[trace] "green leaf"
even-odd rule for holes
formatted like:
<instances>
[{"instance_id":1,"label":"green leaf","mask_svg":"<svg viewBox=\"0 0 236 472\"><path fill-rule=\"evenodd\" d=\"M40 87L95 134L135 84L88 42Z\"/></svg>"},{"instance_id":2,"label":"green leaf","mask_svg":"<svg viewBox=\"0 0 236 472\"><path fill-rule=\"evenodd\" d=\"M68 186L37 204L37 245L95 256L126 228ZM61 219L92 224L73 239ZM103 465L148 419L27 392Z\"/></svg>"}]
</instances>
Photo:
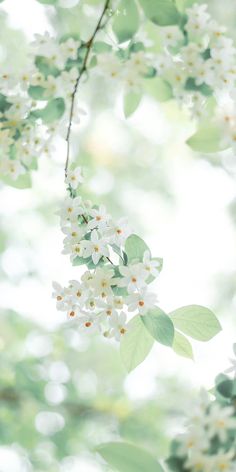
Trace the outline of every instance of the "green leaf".
<instances>
[{"instance_id":1,"label":"green leaf","mask_svg":"<svg viewBox=\"0 0 236 472\"><path fill-rule=\"evenodd\" d=\"M127 93L129 94L125 94L124 99L124 104L123 102L124 110L124 114L126 118L127 118L133 114L138 107L140 103L142 97L142 93L132 92Z\"/></svg>"},{"instance_id":2,"label":"green leaf","mask_svg":"<svg viewBox=\"0 0 236 472\"><path fill-rule=\"evenodd\" d=\"M59 69L58 69L53 65L51 63L49 59L43 56L36 56L35 60L35 64L39 71L46 77L47 77L50 75L57 77L60 73Z\"/></svg>"},{"instance_id":3,"label":"green leaf","mask_svg":"<svg viewBox=\"0 0 236 472\"><path fill-rule=\"evenodd\" d=\"M230 398L232 397L234 384L233 380L229 379L227 379L217 384L216 388L220 395L226 398Z\"/></svg>"},{"instance_id":4,"label":"green leaf","mask_svg":"<svg viewBox=\"0 0 236 472\"><path fill-rule=\"evenodd\" d=\"M146 17L154 23L158 25L163 26L178 24L181 18L179 13L173 1L171 0L139 0L140 3L145 13Z\"/></svg>"},{"instance_id":5,"label":"green leaf","mask_svg":"<svg viewBox=\"0 0 236 472\"><path fill-rule=\"evenodd\" d=\"M169 314L170 315L175 327L185 334L197 340L202 341L208 341L221 331L221 326L218 320L212 311L205 307L196 305L190 305L178 309L174 311Z\"/></svg>"},{"instance_id":6,"label":"green leaf","mask_svg":"<svg viewBox=\"0 0 236 472\"><path fill-rule=\"evenodd\" d=\"M141 316L142 321L149 332L154 339L158 341L158 342L167 346L172 346L174 339L174 327L172 321L169 316L167 316L160 308L156 307L153 309L148 311L146 315Z\"/></svg>"},{"instance_id":7,"label":"green leaf","mask_svg":"<svg viewBox=\"0 0 236 472\"><path fill-rule=\"evenodd\" d=\"M132 39L139 27L139 13L136 4L134 0L129 0L127 3L127 0L121 0L118 6L117 11L114 16L114 20L112 26L113 31L117 38L120 43Z\"/></svg>"},{"instance_id":8,"label":"green leaf","mask_svg":"<svg viewBox=\"0 0 236 472\"><path fill-rule=\"evenodd\" d=\"M110 52L112 48L111 45L108 44L102 41L96 41L93 45L93 51L98 54L101 53L103 53Z\"/></svg>"},{"instance_id":9,"label":"green leaf","mask_svg":"<svg viewBox=\"0 0 236 472\"><path fill-rule=\"evenodd\" d=\"M177 354L184 357L192 359L194 358L193 353L192 347L190 343L186 337L182 334L179 332L175 330L173 346L173 349L176 353Z\"/></svg>"},{"instance_id":10,"label":"green leaf","mask_svg":"<svg viewBox=\"0 0 236 472\"><path fill-rule=\"evenodd\" d=\"M144 82L144 86L145 90L149 95L153 96L156 100L160 102L164 102L169 100L173 98L172 88L171 87L169 83L163 79L159 77L156 77L151 80L147 80Z\"/></svg>"},{"instance_id":11,"label":"green leaf","mask_svg":"<svg viewBox=\"0 0 236 472\"><path fill-rule=\"evenodd\" d=\"M146 329L139 315L137 315L129 322L127 328L127 332L122 338L120 348L121 357L124 364L128 372L130 372L134 369L146 358L150 351L154 343L154 339L150 335Z\"/></svg>"},{"instance_id":12,"label":"green leaf","mask_svg":"<svg viewBox=\"0 0 236 472\"><path fill-rule=\"evenodd\" d=\"M44 87L38 86L30 86L28 90L28 92L29 96L33 98L35 100L47 100L47 97L45 97L45 93L46 89Z\"/></svg>"},{"instance_id":13,"label":"green leaf","mask_svg":"<svg viewBox=\"0 0 236 472\"><path fill-rule=\"evenodd\" d=\"M55 98L51 100L50 100L46 106L42 109L35 110L31 112L31 116L35 118L40 118L46 123L50 123L59 119L62 117L65 111L65 103L63 98Z\"/></svg>"},{"instance_id":14,"label":"green leaf","mask_svg":"<svg viewBox=\"0 0 236 472\"><path fill-rule=\"evenodd\" d=\"M222 129L219 125L212 123L207 122L200 126L196 133L187 140L187 144L195 151L207 153L212 153L220 151L227 148L222 144L222 140L223 136L222 133Z\"/></svg>"},{"instance_id":15,"label":"green leaf","mask_svg":"<svg viewBox=\"0 0 236 472\"><path fill-rule=\"evenodd\" d=\"M12 104L7 101L6 96L1 93L0 94L0 112L4 113L4 112L10 108L11 105Z\"/></svg>"},{"instance_id":16,"label":"green leaf","mask_svg":"<svg viewBox=\"0 0 236 472\"><path fill-rule=\"evenodd\" d=\"M96 449L97 451L109 465L115 469L120 472L164 472L161 466L149 452L141 448L127 443L121 442L111 442L100 446Z\"/></svg>"},{"instance_id":17,"label":"green leaf","mask_svg":"<svg viewBox=\"0 0 236 472\"><path fill-rule=\"evenodd\" d=\"M57 0L37 0L38 2L42 4L55 5L57 4Z\"/></svg>"},{"instance_id":18,"label":"green leaf","mask_svg":"<svg viewBox=\"0 0 236 472\"><path fill-rule=\"evenodd\" d=\"M185 89L191 91L198 91L202 93L203 95L207 96L212 95L212 88L206 84L204 83L200 85L196 85L195 79L190 77L191 78L188 78L185 84Z\"/></svg>"},{"instance_id":19,"label":"green leaf","mask_svg":"<svg viewBox=\"0 0 236 472\"><path fill-rule=\"evenodd\" d=\"M129 263L133 261L142 261L143 259L144 252L148 250L149 252L149 249L145 242L138 236L135 234L131 234L127 239L125 245L125 251L128 257L128 259Z\"/></svg>"},{"instance_id":20,"label":"green leaf","mask_svg":"<svg viewBox=\"0 0 236 472\"><path fill-rule=\"evenodd\" d=\"M27 174L20 175L16 180L14 180L7 176L1 176L1 180L7 185L18 189L24 189L31 188L32 186L31 177L29 173L25 173Z\"/></svg>"}]
</instances>

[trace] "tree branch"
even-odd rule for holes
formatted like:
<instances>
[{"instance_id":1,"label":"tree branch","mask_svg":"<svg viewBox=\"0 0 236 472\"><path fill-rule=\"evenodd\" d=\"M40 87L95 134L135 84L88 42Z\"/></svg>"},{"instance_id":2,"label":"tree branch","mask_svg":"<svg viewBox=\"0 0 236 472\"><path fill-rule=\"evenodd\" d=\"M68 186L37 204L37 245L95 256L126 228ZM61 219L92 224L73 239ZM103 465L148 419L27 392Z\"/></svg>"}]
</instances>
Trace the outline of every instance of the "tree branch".
<instances>
[{"instance_id":1,"label":"tree branch","mask_svg":"<svg viewBox=\"0 0 236 472\"><path fill-rule=\"evenodd\" d=\"M111 0L106 0L101 14L95 29L91 37L85 45L87 49L82 66L75 83L74 89L72 93L68 127L66 138L67 146L67 153L65 167L65 176L67 176L69 162L70 154L70 139L74 108L75 100L76 95L80 81L84 73L87 69L87 65L91 49L95 38L102 25L102 21L108 9Z\"/></svg>"}]
</instances>

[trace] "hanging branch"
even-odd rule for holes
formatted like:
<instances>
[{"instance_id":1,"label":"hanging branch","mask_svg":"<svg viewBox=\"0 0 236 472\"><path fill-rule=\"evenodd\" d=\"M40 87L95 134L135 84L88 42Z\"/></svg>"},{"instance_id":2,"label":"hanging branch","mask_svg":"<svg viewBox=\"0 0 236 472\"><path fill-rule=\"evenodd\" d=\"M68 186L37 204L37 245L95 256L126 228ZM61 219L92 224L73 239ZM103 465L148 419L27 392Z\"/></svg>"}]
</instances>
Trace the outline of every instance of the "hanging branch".
<instances>
[{"instance_id":1,"label":"hanging branch","mask_svg":"<svg viewBox=\"0 0 236 472\"><path fill-rule=\"evenodd\" d=\"M96 36L98 32L102 26L102 21L108 9L111 0L105 0L105 4L97 24L95 29L91 37L85 45L87 49L82 66L82 67L76 80L74 88L71 99L71 104L70 109L68 129L66 137L67 147L67 154L65 166L65 176L67 176L68 167L69 163L70 151L70 139L74 108L75 100L76 95L80 81L84 73L87 69L88 59Z\"/></svg>"}]
</instances>

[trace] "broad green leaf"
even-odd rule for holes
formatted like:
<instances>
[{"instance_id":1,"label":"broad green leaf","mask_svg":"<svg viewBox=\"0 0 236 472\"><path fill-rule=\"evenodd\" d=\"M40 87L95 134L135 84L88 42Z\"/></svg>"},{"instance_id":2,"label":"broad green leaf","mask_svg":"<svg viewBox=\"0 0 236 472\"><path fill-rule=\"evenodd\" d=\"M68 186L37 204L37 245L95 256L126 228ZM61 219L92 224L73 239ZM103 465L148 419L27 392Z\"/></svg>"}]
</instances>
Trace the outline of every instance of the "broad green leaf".
<instances>
[{"instance_id":1,"label":"broad green leaf","mask_svg":"<svg viewBox=\"0 0 236 472\"><path fill-rule=\"evenodd\" d=\"M31 179L31 177L29 173L25 173L27 174L20 175L16 180L14 180L7 176L1 176L1 180L6 184L12 187L19 189L24 189L31 188L32 184Z\"/></svg>"},{"instance_id":2,"label":"broad green leaf","mask_svg":"<svg viewBox=\"0 0 236 472\"><path fill-rule=\"evenodd\" d=\"M159 77L156 77L151 80L146 80L144 83L144 87L146 92L152 96L158 101L160 102L164 102L169 100L173 98L172 88L171 87L169 83L163 79Z\"/></svg>"},{"instance_id":3,"label":"broad green leaf","mask_svg":"<svg viewBox=\"0 0 236 472\"><path fill-rule=\"evenodd\" d=\"M147 18L157 25L164 26L177 24L180 20L180 14L177 9L175 4L174 4L173 0L139 0L140 3L144 11Z\"/></svg>"},{"instance_id":4,"label":"broad green leaf","mask_svg":"<svg viewBox=\"0 0 236 472\"><path fill-rule=\"evenodd\" d=\"M45 93L46 89L44 87L38 86L30 86L28 90L28 92L29 96L33 98L35 100L46 100L49 98L45 97Z\"/></svg>"},{"instance_id":5,"label":"broad green leaf","mask_svg":"<svg viewBox=\"0 0 236 472\"><path fill-rule=\"evenodd\" d=\"M217 391L221 394L220 395L224 397L225 398L231 398L233 394L234 386L234 381L228 378L227 379L221 382L219 382L216 386Z\"/></svg>"},{"instance_id":6,"label":"broad green leaf","mask_svg":"<svg viewBox=\"0 0 236 472\"><path fill-rule=\"evenodd\" d=\"M195 151L207 153L212 153L220 151L227 148L222 143L222 137L223 139L222 130L219 125L212 123L206 123L200 126L196 133L187 140L187 144Z\"/></svg>"},{"instance_id":7,"label":"broad green leaf","mask_svg":"<svg viewBox=\"0 0 236 472\"><path fill-rule=\"evenodd\" d=\"M143 256L145 251L149 250L148 246L146 244L140 237L135 234L131 234L127 239L125 245L125 251L128 257L128 259L129 263L136 260L137 261L141 261L143 260Z\"/></svg>"},{"instance_id":8,"label":"broad green leaf","mask_svg":"<svg viewBox=\"0 0 236 472\"><path fill-rule=\"evenodd\" d=\"M170 315L175 327L176 328L185 334L197 340L202 341L208 341L221 331L221 326L218 320L212 311L205 307L196 305L190 305L178 309L174 311L169 314Z\"/></svg>"},{"instance_id":9,"label":"broad green leaf","mask_svg":"<svg viewBox=\"0 0 236 472\"><path fill-rule=\"evenodd\" d=\"M112 28L117 38L120 43L132 39L139 27L139 13L136 4L134 0L121 0L118 5L117 11L114 15L114 20L112 26Z\"/></svg>"},{"instance_id":10,"label":"broad green leaf","mask_svg":"<svg viewBox=\"0 0 236 472\"><path fill-rule=\"evenodd\" d=\"M119 472L164 472L161 466L149 452L141 448L127 443L121 442L112 442L110 443L104 444L98 447L96 450L111 467L116 469Z\"/></svg>"},{"instance_id":11,"label":"broad green leaf","mask_svg":"<svg viewBox=\"0 0 236 472\"><path fill-rule=\"evenodd\" d=\"M175 330L173 346L173 349L176 353L177 354L184 357L192 359L194 358L193 353L192 347L189 341L184 335L179 332Z\"/></svg>"},{"instance_id":12,"label":"broad green leaf","mask_svg":"<svg viewBox=\"0 0 236 472\"><path fill-rule=\"evenodd\" d=\"M140 103L142 97L142 93L132 92L127 93L129 94L125 94L124 99L123 108L124 106L124 114L126 118L127 118L133 114L138 107Z\"/></svg>"},{"instance_id":13,"label":"broad green leaf","mask_svg":"<svg viewBox=\"0 0 236 472\"><path fill-rule=\"evenodd\" d=\"M121 357L124 364L128 372L130 372L134 369L146 358L150 351L154 343L154 339L150 335L144 325L139 315L137 315L128 323L127 330L126 334L122 338L120 348Z\"/></svg>"},{"instance_id":14,"label":"broad green leaf","mask_svg":"<svg viewBox=\"0 0 236 472\"><path fill-rule=\"evenodd\" d=\"M32 111L30 115L36 118L40 118L46 123L50 123L57 120L61 118L65 111L65 103L63 98L55 98L51 100L50 100L46 106L44 108Z\"/></svg>"},{"instance_id":15,"label":"broad green leaf","mask_svg":"<svg viewBox=\"0 0 236 472\"><path fill-rule=\"evenodd\" d=\"M172 321L169 316L167 316L160 308L156 307L148 311L146 315L141 316L142 321L149 332L154 339L160 343L169 346L173 346L174 336L174 327Z\"/></svg>"}]
</instances>

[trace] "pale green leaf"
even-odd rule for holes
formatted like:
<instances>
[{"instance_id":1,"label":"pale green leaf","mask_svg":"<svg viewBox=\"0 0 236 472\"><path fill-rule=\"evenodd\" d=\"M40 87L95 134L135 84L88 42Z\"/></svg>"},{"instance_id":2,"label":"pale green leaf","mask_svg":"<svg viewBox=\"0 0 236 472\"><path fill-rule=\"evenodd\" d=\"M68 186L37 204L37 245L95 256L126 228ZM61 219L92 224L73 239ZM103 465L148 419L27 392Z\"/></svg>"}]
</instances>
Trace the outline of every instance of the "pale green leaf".
<instances>
[{"instance_id":1,"label":"pale green leaf","mask_svg":"<svg viewBox=\"0 0 236 472\"><path fill-rule=\"evenodd\" d=\"M37 0L39 3L49 5L55 5L57 4L57 0Z\"/></svg>"},{"instance_id":2,"label":"pale green leaf","mask_svg":"<svg viewBox=\"0 0 236 472\"><path fill-rule=\"evenodd\" d=\"M149 249L145 242L138 236L135 234L131 234L127 239L125 245L125 251L127 255L129 263L133 261L142 261L143 259L144 252L148 250L149 252Z\"/></svg>"},{"instance_id":3,"label":"pale green leaf","mask_svg":"<svg viewBox=\"0 0 236 472\"><path fill-rule=\"evenodd\" d=\"M169 100L173 98L172 88L171 87L169 83L163 79L159 77L156 77L151 80L145 80L144 84L144 88L147 93L152 96L158 101L160 102L164 102Z\"/></svg>"},{"instance_id":4,"label":"pale green leaf","mask_svg":"<svg viewBox=\"0 0 236 472\"><path fill-rule=\"evenodd\" d=\"M124 364L128 372L132 371L134 369L146 358L150 351L154 343L154 339L150 335L144 325L139 315L137 315L128 323L127 332L122 338L120 348L121 357Z\"/></svg>"},{"instance_id":5,"label":"pale green leaf","mask_svg":"<svg viewBox=\"0 0 236 472\"><path fill-rule=\"evenodd\" d=\"M28 90L28 92L29 96L33 98L35 100L47 100L47 96L46 98L45 95L46 89L44 87L38 86L30 86Z\"/></svg>"},{"instance_id":6,"label":"pale green leaf","mask_svg":"<svg viewBox=\"0 0 236 472\"><path fill-rule=\"evenodd\" d=\"M137 92L130 92L126 94L125 93L123 105L124 109L124 114L126 118L127 118L133 114L138 107L140 103L142 96L142 94Z\"/></svg>"},{"instance_id":7,"label":"pale green leaf","mask_svg":"<svg viewBox=\"0 0 236 472\"><path fill-rule=\"evenodd\" d=\"M121 442L112 442L99 446L96 450L110 466L119 472L164 472L161 466L149 452L141 448L127 443Z\"/></svg>"},{"instance_id":8,"label":"pale green leaf","mask_svg":"<svg viewBox=\"0 0 236 472\"><path fill-rule=\"evenodd\" d=\"M180 15L173 0L139 0L140 3L144 11L147 18L157 25L164 26L177 24L180 20Z\"/></svg>"},{"instance_id":9,"label":"pale green leaf","mask_svg":"<svg viewBox=\"0 0 236 472\"><path fill-rule=\"evenodd\" d=\"M51 100L50 100L46 106L44 108L32 111L30 115L36 118L40 118L46 123L50 123L57 120L61 118L65 111L65 103L63 98L55 98Z\"/></svg>"},{"instance_id":10,"label":"pale green leaf","mask_svg":"<svg viewBox=\"0 0 236 472\"><path fill-rule=\"evenodd\" d=\"M169 314L170 315L175 327L176 328L185 334L197 340L202 341L208 341L221 331L221 326L218 320L212 311L205 307L196 305L190 305L178 309L174 311Z\"/></svg>"},{"instance_id":11,"label":"pale green leaf","mask_svg":"<svg viewBox=\"0 0 236 472\"><path fill-rule=\"evenodd\" d=\"M120 43L132 39L139 27L139 13L136 4L134 0L129 0L127 3L127 0L121 0L118 5L118 7L114 15L114 20L112 26L112 28L117 38Z\"/></svg>"},{"instance_id":12,"label":"pale green leaf","mask_svg":"<svg viewBox=\"0 0 236 472\"><path fill-rule=\"evenodd\" d=\"M192 347L190 342L189 341L184 335L179 332L175 330L173 346L173 351L174 349L175 353L181 356L192 359L194 358L193 353Z\"/></svg>"},{"instance_id":13,"label":"pale green leaf","mask_svg":"<svg viewBox=\"0 0 236 472\"><path fill-rule=\"evenodd\" d=\"M32 184L31 179L31 177L29 173L25 173L27 174L20 175L16 180L11 179L9 176L1 176L1 180L7 185L18 189L24 189L31 188Z\"/></svg>"},{"instance_id":14,"label":"pale green leaf","mask_svg":"<svg viewBox=\"0 0 236 472\"><path fill-rule=\"evenodd\" d=\"M156 307L146 313L148 314L141 316L142 321L149 332L154 339L160 343L168 346L172 346L174 339L174 327L172 321L169 316L167 316L160 308Z\"/></svg>"},{"instance_id":15,"label":"pale green leaf","mask_svg":"<svg viewBox=\"0 0 236 472\"><path fill-rule=\"evenodd\" d=\"M206 122L205 124L200 126L196 133L187 140L187 144L195 151L207 153L212 153L220 151L227 147L222 143L223 134L222 136L222 130L220 126L216 124L208 123Z\"/></svg>"}]
</instances>

